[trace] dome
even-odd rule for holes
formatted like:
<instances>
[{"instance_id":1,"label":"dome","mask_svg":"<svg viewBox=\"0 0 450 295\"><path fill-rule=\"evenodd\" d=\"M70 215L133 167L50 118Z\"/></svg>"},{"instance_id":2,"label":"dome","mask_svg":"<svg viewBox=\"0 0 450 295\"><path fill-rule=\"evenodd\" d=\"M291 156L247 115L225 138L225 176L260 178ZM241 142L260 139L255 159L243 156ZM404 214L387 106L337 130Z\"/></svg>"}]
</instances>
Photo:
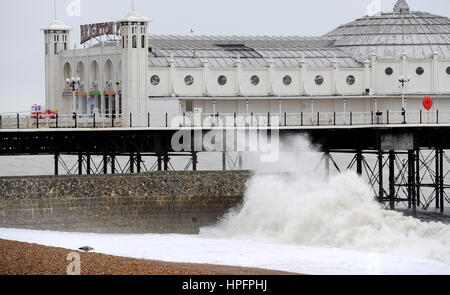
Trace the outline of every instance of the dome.
<instances>
[{"instance_id":1,"label":"dome","mask_svg":"<svg viewBox=\"0 0 450 295\"><path fill-rule=\"evenodd\" d=\"M415 59L429 59L435 51L442 59L450 59L450 19L447 17L430 14L431 13L411 11L405 0L399 0L395 6L392 12L370 16L366 16L344 25L342 25L324 36L336 39L334 45L341 48L359 60L364 60L369 58L373 52L381 59L399 59L404 50L408 58Z\"/></svg>"},{"instance_id":2,"label":"dome","mask_svg":"<svg viewBox=\"0 0 450 295\"><path fill-rule=\"evenodd\" d=\"M62 21L58 19L54 19L48 26L41 29L42 31L55 30L71 30L71 28L63 23Z\"/></svg>"}]
</instances>

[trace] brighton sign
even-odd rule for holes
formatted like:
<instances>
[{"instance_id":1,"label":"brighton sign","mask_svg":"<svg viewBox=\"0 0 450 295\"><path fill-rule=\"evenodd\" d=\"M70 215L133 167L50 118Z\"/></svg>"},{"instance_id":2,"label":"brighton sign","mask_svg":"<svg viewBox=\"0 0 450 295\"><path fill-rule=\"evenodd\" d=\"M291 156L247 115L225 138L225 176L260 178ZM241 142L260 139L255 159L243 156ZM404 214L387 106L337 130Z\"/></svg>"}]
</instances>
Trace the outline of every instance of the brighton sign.
<instances>
[{"instance_id":1,"label":"brighton sign","mask_svg":"<svg viewBox=\"0 0 450 295\"><path fill-rule=\"evenodd\" d=\"M112 22L105 22L107 23L102 23L82 25L80 26L81 36L81 44L83 44L92 39L95 38L106 35L120 35L120 23Z\"/></svg>"}]
</instances>

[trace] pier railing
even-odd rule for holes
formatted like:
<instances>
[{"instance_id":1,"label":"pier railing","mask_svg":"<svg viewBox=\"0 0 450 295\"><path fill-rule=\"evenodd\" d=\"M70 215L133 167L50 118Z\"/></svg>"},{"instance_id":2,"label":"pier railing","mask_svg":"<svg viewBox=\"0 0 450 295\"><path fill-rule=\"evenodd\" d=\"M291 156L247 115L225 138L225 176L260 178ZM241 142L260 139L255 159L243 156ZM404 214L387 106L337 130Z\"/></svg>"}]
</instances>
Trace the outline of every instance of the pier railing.
<instances>
[{"instance_id":1,"label":"pier railing","mask_svg":"<svg viewBox=\"0 0 450 295\"><path fill-rule=\"evenodd\" d=\"M50 128L105 128L160 127L264 127L287 126L344 126L406 124L450 124L450 110L420 111L350 112L327 112L277 113L184 113L180 114L168 113L145 114L141 113L137 114L66 114L34 115L19 113L12 113L0 114L0 129L27 129Z\"/></svg>"}]
</instances>

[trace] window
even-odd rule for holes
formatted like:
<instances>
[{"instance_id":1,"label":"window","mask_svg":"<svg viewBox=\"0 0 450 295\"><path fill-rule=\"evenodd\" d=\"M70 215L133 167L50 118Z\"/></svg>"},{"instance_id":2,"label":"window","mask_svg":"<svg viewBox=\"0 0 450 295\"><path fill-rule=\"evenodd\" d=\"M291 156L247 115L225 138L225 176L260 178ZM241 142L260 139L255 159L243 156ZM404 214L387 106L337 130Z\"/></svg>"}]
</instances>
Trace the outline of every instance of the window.
<instances>
[{"instance_id":1,"label":"window","mask_svg":"<svg viewBox=\"0 0 450 295\"><path fill-rule=\"evenodd\" d=\"M450 74L450 67L447 67L446 70L446 72L449 76Z\"/></svg>"},{"instance_id":2,"label":"window","mask_svg":"<svg viewBox=\"0 0 450 295\"><path fill-rule=\"evenodd\" d=\"M291 76L287 75L285 77L284 75L283 81L284 85L288 86L292 83L292 79Z\"/></svg>"},{"instance_id":3,"label":"window","mask_svg":"<svg viewBox=\"0 0 450 295\"><path fill-rule=\"evenodd\" d=\"M222 86L226 85L227 81L227 80L226 76L222 75L218 77L218 83L221 87Z\"/></svg>"},{"instance_id":4,"label":"window","mask_svg":"<svg viewBox=\"0 0 450 295\"><path fill-rule=\"evenodd\" d=\"M185 78L185 83L188 87L189 86L193 85L194 81L194 80L193 76L189 75L188 74Z\"/></svg>"},{"instance_id":5,"label":"window","mask_svg":"<svg viewBox=\"0 0 450 295\"><path fill-rule=\"evenodd\" d=\"M123 37L122 40L122 47L124 50L125 46L125 37Z\"/></svg>"},{"instance_id":6,"label":"window","mask_svg":"<svg viewBox=\"0 0 450 295\"><path fill-rule=\"evenodd\" d=\"M143 34L141 37L141 48L145 48L145 37Z\"/></svg>"},{"instance_id":7,"label":"window","mask_svg":"<svg viewBox=\"0 0 450 295\"><path fill-rule=\"evenodd\" d=\"M48 55L48 43L45 43L45 54Z\"/></svg>"},{"instance_id":8,"label":"window","mask_svg":"<svg viewBox=\"0 0 450 295\"><path fill-rule=\"evenodd\" d=\"M391 76L393 73L393 69L390 67L389 67L385 69L385 74L389 76Z\"/></svg>"},{"instance_id":9,"label":"window","mask_svg":"<svg viewBox=\"0 0 450 295\"><path fill-rule=\"evenodd\" d=\"M151 78L151 84L154 85L154 86L159 85L160 81L160 77L156 75L153 75Z\"/></svg>"},{"instance_id":10,"label":"window","mask_svg":"<svg viewBox=\"0 0 450 295\"><path fill-rule=\"evenodd\" d=\"M193 101L191 100L187 100L186 103L186 112L192 112L193 110Z\"/></svg>"},{"instance_id":11,"label":"window","mask_svg":"<svg viewBox=\"0 0 450 295\"><path fill-rule=\"evenodd\" d=\"M422 67L418 67L416 70L416 74L419 75L419 76L424 74L424 69Z\"/></svg>"},{"instance_id":12,"label":"window","mask_svg":"<svg viewBox=\"0 0 450 295\"><path fill-rule=\"evenodd\" d=\"M138 36L134 35L132 37L132 48L137 48L137 37Z\"/></svg>"},{"instance_id":13,"label":"window","mask_svg":"<svg viewBox=\"0 0 450 295\"><path fill-rule=\"evenodd\" d=\"M315 81L316 85L320 85L319 86L323 84L324 83L324 79L323 76L319 75L315 77Z\"/></svg>"},{"instance_id":14,"label":"window","mask_svg":"<svg viewBox=\"0 0 450 295\"><path fill-rule=\"evenodd\" d=\"M252 85L257 86L259 84L260 80L258 76L254 75L255 76L252 76L250 80Z\"/></svg>"},{"instance_id":15,"label":"window","mask_svg":"<svg viewBox=\"0 0 450 295\"><path fill-rule=\"evenodd\" d=\"M350 85L354 85L356 80L354 76L353 75L349 75L346 80L347 84Z\"/></svg>"},{"instance_id":16,"label":"window","mask_svg":"<svg viewBox=\"0 0 450 295\"><path fill-rule=\"evenodd\" d=\"M58 43L54 43L54 53L55 55L58 54Z\"/></svg>"},{"instance_id":17,"label":"window","mask_svg":"<svg viewBox=\"0 0 450 295\"><path fill-rule=\"evenodd\" d=\"M64 51L68 50L67 49L67 43L65 43L63 44L64 48Z\"/></svg>"}]
</instances>

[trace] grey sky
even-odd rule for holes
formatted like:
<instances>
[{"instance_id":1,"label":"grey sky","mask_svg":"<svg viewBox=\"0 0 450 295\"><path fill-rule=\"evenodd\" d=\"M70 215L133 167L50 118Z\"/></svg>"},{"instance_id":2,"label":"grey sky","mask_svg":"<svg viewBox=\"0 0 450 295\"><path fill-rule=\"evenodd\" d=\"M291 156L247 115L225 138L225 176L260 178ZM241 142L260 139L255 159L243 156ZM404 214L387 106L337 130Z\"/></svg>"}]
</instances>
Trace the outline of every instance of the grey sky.
<instances>
[{"instance_id":1,"label":"grey sky","mask_svg":"<svg viewBox=\"0 0 450 295\"><path fill-rule=\"evenodd\" d=\"M194 30L195 34L222 35L290 35L313 36L323 35L339 25L353 20L366 14L366 7L372 0L221 0L163 0L159 1L149 0L136 0L136 7L144 15L152 19L150 31L153 34L190 34L190 29ZM43 33L39 30L53 20L53 0L0 0L0 21L2 35L0 53L0 81L1 85L0 100L0 113L22 111L28 111L32 104L44 104L44 76ZM81 0L81 16L67 16L66 7L73 0L57 0L57 17L73 28L72 41L79 42L79 25L83 24L107 21L114 21L125 16L131 8L131 0ZM408 0L411 9L433 13L450 17L450 0ZM391 11L397 0L381 0L382 11Z\"/></svg>"}]
</instances>

